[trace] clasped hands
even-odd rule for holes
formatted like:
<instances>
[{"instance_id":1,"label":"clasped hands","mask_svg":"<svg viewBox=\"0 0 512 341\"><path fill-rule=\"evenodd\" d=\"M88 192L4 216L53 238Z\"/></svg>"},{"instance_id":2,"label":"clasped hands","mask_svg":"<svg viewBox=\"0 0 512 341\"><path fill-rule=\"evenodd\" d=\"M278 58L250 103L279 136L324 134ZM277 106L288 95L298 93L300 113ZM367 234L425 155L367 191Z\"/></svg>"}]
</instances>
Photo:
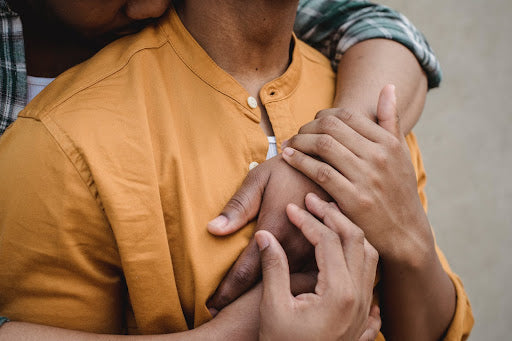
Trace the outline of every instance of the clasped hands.
<instances>
[{"instance_id":1,"label":"clasped hands","mask_svg":"<svg viewBox=\"0 0 512 341\"><path fill-rule=\"evenodd\" d=\"M352 115L339 109L330 109L319 112L315 119L301 128L299 133L284 143L281 155L265 162L251 171L242 186L225 207L220 216L209 223L208 230L215 235L226 235L236 231L258 215L256 234L222 282L208 304L212 308L220 310L250 288L260 277L263 262L264 293L260 309L262 313L261 337L280 334L277 325L285 325L300 333L304 321L315 316L332 321L331 310L318 308L325 292L334 292L344 314L334 314L339 320L346 316L347 323L360 320L360 311L364 312L367 321L378 319L367 298L372 292L375 268L371 277L365 276L372 263L363 261L371 253L365 245L373 245L384 263L394 264L414 261L415 254L433 251L434 246L429 224L418 195L416 178L405 139L399 125L394 87L389 85L382 90L377 107L377 123L362 115ZM319 275L315 293L294 297L290 295L287 258L291 272L301 271L312 257L314 250ZM343 295L343 278L348 277L359 291L354 291L351 300ZM359 330L344 335L360 336L364 333L374 334L367 326L367 331ZM330 249L318 242L329 233ZM353 300L364 307L351 312ZM358 244L350 235L359 234L359 250L354 252ZM339 250L332 246L333 239L338 240ZM273 317L269 320L282 323L265 323L268 315ZM297 322L285 323L281 316L288 316L288 320ZM328 331L333 328L325 328L317 332ZM336 202L327 205L323 200Z\"/></svg>"}]
</instances>

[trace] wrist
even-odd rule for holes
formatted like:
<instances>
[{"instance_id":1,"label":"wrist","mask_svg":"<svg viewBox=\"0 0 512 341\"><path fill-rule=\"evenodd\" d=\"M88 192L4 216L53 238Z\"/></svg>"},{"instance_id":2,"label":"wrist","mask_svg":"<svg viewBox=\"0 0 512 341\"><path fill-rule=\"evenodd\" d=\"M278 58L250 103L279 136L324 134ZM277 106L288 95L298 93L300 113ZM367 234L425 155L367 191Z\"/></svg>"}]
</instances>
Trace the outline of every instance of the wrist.
<instances>
[{"instance_id":1,"label":"wrist","mask_svg":"<svg viewBox=\"0 0 512 341\"><path fill-rule=\"evenodd\" d=\"M425 218L410 226L402 230L401 235L391 239L391 245L387 247L385 252L379 253L383 266L391 267L404 270L416 272L427 268L437 260L437 255L435 247L435 243L428 220L425 215Z\"/></svg>"},{"instance_id":2,"label":"wrist","mask_svg":"<svg viewBox=\"0 0 512 341\"><path fill-rule=\"evenodd\" d=\"M359 98L359 101L354 101L353 98L347 99L346 97L342 97L336 96L336 97L333 103L333 108L338 108L349 113L359 115L363 115L369 118L374 121L376 120L376 109L377 102L375 99L372 101L366 101ZM354 98L358 99L358 96L354 96Z\"/></svg>"}]
</instances>

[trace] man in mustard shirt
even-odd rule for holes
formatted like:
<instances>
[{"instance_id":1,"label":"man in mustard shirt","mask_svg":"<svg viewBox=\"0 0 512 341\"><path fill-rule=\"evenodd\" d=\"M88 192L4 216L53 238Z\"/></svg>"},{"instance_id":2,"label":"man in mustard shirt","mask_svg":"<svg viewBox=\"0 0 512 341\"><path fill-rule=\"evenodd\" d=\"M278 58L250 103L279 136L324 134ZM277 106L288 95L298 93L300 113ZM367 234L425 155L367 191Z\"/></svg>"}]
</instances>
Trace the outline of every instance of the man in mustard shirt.
<instances>
[{"instance_id":1,"label":"man in mustard shirt","mask_svg":"<svg viewBox=\"0 0 512 341\"><path fill-rule=\"evenodd\" d=\"M2 264L2 303L7 316L69 328L100 332L119 332L126 326L130 332L157 333L177 331L202 324L210 318L205 303L226 271L246 244L251 233L250 227L228 239L216 240L203 229L207 222L216 215L244 178L251 163L265 161L268 144L265 134L273 134L279 144L293 135L299 127L312 120L312 113L332 105L334 90L334 77L325 59L294 38L290 50L290 37L295 3L272 5L254 2L242 9L221 3L205 5L187 1L180 7L180 17L174 10L156 26L112 44L91 60L68 72L48 88L46 95L34 101L2 139L0 151L10 162L1 165L3 196L0 202L2 234L0 256L9 258L15 248L24 250L10 264ZM209 11L225 14L225 21L213 35L204 27ZM264 14L268 26L249 25L255 18L251 13ZM62 311L74 312L73 316L63 316Z\"/></svg>"}]
</instances>

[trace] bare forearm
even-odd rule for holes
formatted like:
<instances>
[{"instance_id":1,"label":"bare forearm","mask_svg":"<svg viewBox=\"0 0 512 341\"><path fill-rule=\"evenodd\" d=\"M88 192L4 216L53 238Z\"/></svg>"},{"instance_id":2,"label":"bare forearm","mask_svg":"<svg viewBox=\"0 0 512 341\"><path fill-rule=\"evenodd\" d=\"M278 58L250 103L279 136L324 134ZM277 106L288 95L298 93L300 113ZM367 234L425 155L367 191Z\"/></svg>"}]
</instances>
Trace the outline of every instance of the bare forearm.
<instances>
[{"instance_id":1,"label":"bare forearm","mask_svg":"<svg viewBox=\"0 0 512 341\"><path fill-rule=\"evenodd\" d=\"M63 340L86 341L161 341L166 340L170 341L205 340L256 340L258 336L259 318L259 306L262 288L258 285L221 311L214 319L195 329L179 333L160 335L110 335L89 333L23 322L6 322L0 329L0 341L38 341Z\"/></svg>"},{"instance_id":2,"label":"bare forearm","mask_svg":"<svg viewBox=\"0 0 512 341\"><path fill-rule=\"evenodd\" d=\"M427 340L441 340L451 321L455 311L456 299L455 289L450 279L442 267L436 253L433 249L428 255L421 255L419 261L407 262L399 264L390 264L383 261L382 272L381 292L382 302L381 307L383 314L383 332L388 340L414 340L418 341ZM419 250L416 256L420 255Z\"/></svg>"},{"instance_id":3,"label":"bare forearm","mask_svg":"<svg viewBox=\"0 0 512 341\"><path fill-rule=\"evenodd\" d=\"M422 112L428 87L427 78L416 58L406 47L393 41L382 39L372 39L357 44L350 48L343 56L338 68L337 94L333 105L353 113L361 113L375 117L379 93L386 84L394 84L396 88L397 100L397 107L403 131L408 134L417 122Z\"/></svg>"},{"instance_id":4,"label":"bare forearm","mask_svg":"<svg viewBox=\"0 0 512 341\"><path fill-rule=\"evenodd\" d=\"M38 341L51 340L64 340L87 341L150 341L195 340L207 337L213 335L207 333L207 328L193 330L181 333L161 335L150 335L138 336L118 335L96 334L64 329L53 327L22 322L8 322L0 330L0 340Z\"/></svg>"}]
</instances>

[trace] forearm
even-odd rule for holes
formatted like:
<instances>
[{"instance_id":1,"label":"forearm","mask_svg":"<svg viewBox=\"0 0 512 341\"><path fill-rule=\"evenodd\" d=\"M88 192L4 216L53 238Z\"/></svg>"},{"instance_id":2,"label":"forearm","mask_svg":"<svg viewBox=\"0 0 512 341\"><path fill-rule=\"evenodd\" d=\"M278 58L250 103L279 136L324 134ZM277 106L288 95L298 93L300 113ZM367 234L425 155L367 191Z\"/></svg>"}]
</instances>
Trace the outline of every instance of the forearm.
<instances>
[{"instance_id":1,"label":"forearm","mask_svg":"<svg viewBox=\"0 0 512 341\"><path fill-rule=\"evenodd\" d=\"M261 298L262 287L258 285L221 311L214 319L195 329L178 333L157 335L113 335L89 333L23 322L8 322L0 327L0 341L6 340L21 341L70 340L79 341L160 341L214 340L227 340L231 339L250 340L256 340L258 335L259 319L259 305Z\"/></svg>"},{"instance_id":2,"label":"forearm","mask_svg":"<svg viewBox=\"0 0 512 341\"><path fill-rule=\"evenodd\" d=\"M383 315L383 332L388 340L414 340L418 341L427 340L440 340L445 333L455 313L456 295L453 284L443 268L433 246L426 251L415 250L416 255L403 262L389 262L383 261L381 285L381 307Z\"/></svg>"},{"instance_id":3,"label":"forearm","mask_svg":"<svg viewBox=\"0 0 512 341\"><path fill-rule=\"evenodd\" d=\"M416 58L406 47L393 41L382 39L372 39L358 43L347 50L341 59L338 69L337 78L337 91L333 107L338 107L352 113L361 113L375 118L379 93L386 84L394 84L396 88L397 100L397 107L403 131L409 133L418 120L422 112L428 88L427 78Z\"/></svg>"},{"instance_id":4,"label":"forearm","mask_svg":"<svg viewBox=\"0 0 512 341\"><path fill-rule=\"evenodd\" d=\"M184 340L212 339L213 330L206 325L197 329L185 332L173 334L157 335L132 336L128 335L112 335L88 333L29 323L21 322L9 322L0 328L0 340L38 341L51 340L64 340L87 341L161 341ZM218 330L215 332L220 334ZM222 340L219 336L218 340Z\"/></svg>"}]
</instances>

